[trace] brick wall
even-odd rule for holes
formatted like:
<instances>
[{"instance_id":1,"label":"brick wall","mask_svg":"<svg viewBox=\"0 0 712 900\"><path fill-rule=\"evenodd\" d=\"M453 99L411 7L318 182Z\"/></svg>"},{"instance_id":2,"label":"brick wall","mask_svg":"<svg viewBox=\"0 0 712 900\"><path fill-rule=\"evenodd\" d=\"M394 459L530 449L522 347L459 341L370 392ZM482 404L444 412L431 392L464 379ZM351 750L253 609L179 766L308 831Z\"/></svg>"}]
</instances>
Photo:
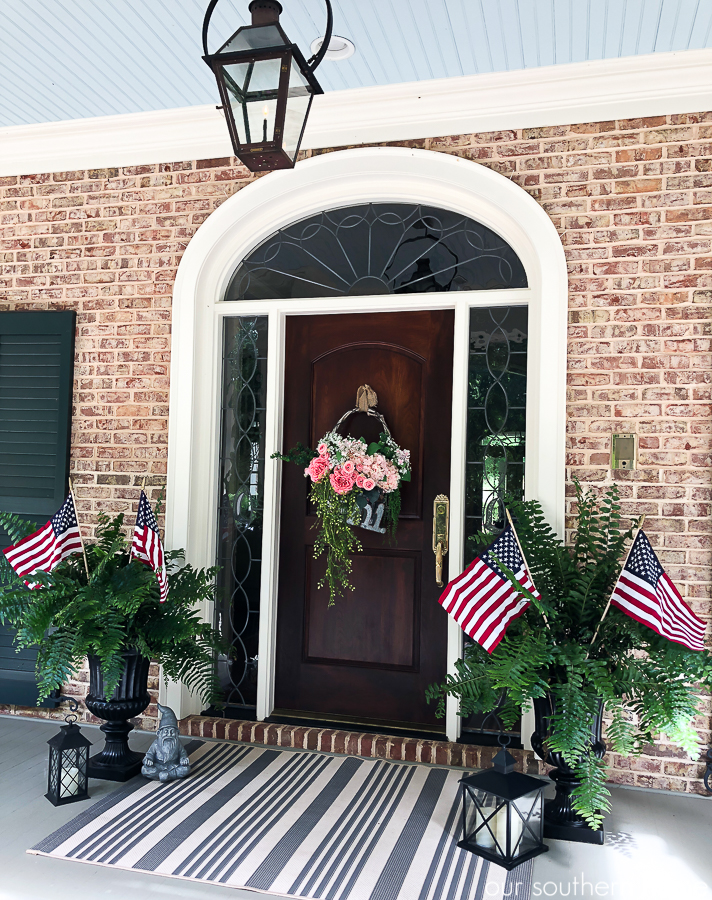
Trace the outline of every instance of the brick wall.
<instances>
[{"instance_id":1,"label":"brick wall","mask_svg":"<svg viewBox=\"0 0 712 900\"><path fill-rule=\"evenodd\" d=\"M646 530L671 576L698 614L711 619L712 503L712 355L710 348L712 293L712 113L444 137L406 143L471 159L514 180L543 206L559 231L568 258L570 285L568 471L587 483L608 483L611 432L636 432L640 438L638 470L615 473L625 498L625 513L647 515ZM168 402L171 291L182 252L198 227L217 206L255 177L233 160L224 159L0 178L0 309L76 308L79 316L71 463L83 522L94 522L99 511L126 513L129 521L137 503L137 487L147 475L155 497L165 479ZM663 741L639 760L612 759L614 782L702 793L700 762L691 763ZM709 744L712 706L708 702L697 724L704 741ZM156 727L153 705L141 724ZM69 689L83 693L86 673Z\"/></svg>"}]
</instances>

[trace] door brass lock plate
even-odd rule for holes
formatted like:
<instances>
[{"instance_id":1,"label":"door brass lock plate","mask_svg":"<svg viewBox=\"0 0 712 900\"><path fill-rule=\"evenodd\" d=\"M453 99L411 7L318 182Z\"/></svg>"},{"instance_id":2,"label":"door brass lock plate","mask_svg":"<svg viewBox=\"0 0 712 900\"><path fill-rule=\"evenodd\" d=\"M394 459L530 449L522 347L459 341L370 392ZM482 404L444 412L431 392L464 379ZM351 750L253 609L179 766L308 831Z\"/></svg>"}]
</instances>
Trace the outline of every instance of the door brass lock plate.
<instances>
[{"instance_id":1,"label":"door brass lock plate","mask_svg":"<svg viewBox=\"0 0 712 900\"><path fill-rule=\"evenodd\" d=\"M449 530L449 499L444 495L439 495L434 499L433 514L433 551L436 557L436 585L442 588L443 558L448 552Z\"/></svg>"},{"instance_id":2,"label":"door brass lock plate","mask_svg":"<svg viewBox=\"0 0 712 900\"><path fill-rule=\"evenodd\" d=\"M443 495L439 495L434 499L433 516L433 552L437 551L438 544L442 544L442 552L444 556L448 551L449 533L449 500L447 496Z\"/></svg>"}]
</instances>

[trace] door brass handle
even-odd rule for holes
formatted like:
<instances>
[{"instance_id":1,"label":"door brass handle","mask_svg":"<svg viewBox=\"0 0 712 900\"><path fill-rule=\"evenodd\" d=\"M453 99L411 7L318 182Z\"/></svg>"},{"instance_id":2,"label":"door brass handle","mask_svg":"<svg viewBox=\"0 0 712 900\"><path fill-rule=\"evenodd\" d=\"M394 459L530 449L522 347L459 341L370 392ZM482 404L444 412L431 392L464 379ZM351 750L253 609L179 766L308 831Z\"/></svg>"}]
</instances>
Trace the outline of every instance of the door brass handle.
<instances>
[{"instance_id":1,"label":"door brass handle","mask_svg":"<svg viewBox=\"0 0 712 900\"><path fill-rule=\"evenodd\" d=\"M443 568L443 557L448 553L449 531L449 500L447 496L441 494L436 496L433 506L433 551L436 557L436 583L439 588L443 586L442 572Z\"/></svg>"}]
</instances>

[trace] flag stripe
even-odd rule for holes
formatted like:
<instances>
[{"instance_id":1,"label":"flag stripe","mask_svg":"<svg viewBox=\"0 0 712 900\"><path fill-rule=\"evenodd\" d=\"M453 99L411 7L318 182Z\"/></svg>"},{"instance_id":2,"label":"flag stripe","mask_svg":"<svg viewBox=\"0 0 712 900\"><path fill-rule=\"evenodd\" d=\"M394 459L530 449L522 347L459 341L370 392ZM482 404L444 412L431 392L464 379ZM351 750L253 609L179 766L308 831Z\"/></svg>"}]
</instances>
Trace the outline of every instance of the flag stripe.
<instances>
[{"instance_id":1,"label":"flag stripe","mask_svg":"<svg viewBox=\"0 0 712 900\"><path fill-rule=\"evenodd\" d=\"M643 623L648 625L663 636L674 635L678 638L687 639L692 641L704 639L705 628L703 623L693 628L669 616L664 608L666 604L662 604L659 597L649 591L645 585L629 573L625 573L621 577L612 602L624 611L635 610L642 618Z\"/></svg>"},{"instance_id":2,"label":"flag stripe","mask_svg":"<svg viewBox=\"0 0 712 900\"><path fill-rule=\"evenodd\" d=\"M651 619L666 627L672 632L688 636L692 638L704 636L705 629L702 625L695 627L689 625L685 622L669 618L666 611L665 606L669 604L671 598L668 597L666 602L660 604L660 598L643 587L635 584L634 577L627 573L621 580L616 596L632 607L643 607Z\"/></svg>"}]
</instances>

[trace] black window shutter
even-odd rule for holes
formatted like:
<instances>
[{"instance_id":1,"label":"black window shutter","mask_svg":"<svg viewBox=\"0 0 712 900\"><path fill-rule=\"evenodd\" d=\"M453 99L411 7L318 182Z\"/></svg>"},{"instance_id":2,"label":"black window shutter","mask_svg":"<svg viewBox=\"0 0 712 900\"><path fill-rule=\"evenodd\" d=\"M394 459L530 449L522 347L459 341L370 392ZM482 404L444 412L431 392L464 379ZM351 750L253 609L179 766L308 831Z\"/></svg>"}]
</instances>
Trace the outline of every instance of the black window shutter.
<instances>
[{"instance_id":1,"label":"black window shutter","mask_svg":"<svg viewBox=\"0 0 712 900\"><path fill-rule=\"evenodd\" d=\"M59 509L68 492L69 460L76 314L72 311L0 312L0 510L19 514L41 525ZM36 654L33 650L16 653L12 644L13 633L0 624L0 703L30 706L38 701L34 673ZM0 550L10 544L8 536L0 528Z\"/></svg>"}]
</instances>

